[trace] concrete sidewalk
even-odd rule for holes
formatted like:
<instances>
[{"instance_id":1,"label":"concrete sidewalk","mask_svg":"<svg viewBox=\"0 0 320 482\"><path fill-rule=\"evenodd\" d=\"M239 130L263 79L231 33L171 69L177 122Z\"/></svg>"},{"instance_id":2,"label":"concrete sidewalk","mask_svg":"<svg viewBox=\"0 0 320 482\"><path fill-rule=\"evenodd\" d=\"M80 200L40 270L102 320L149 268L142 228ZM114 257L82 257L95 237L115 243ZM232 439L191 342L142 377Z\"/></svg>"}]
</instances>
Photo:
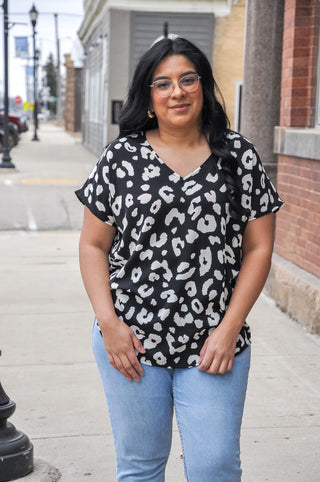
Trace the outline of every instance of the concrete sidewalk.
<instances>
[{"instance_id":1,"label":"concrete sidewalk","mask_svg":"<svg viewBox=\"0 0 320 482\"><path fill-rule=\"evenodd\" d=\"M18 146L12 149L11 156L16 169L0 169L0 230L67 230L80 229L82 218L82 212L73 191L82 184L87 177L97 160L96 156L82 146L80 136L71 136L65 133L63 127L58 127L51 123L41 123L39 134L40 141L31 141L33 135L32 130L22 134Z\"/></svg>"},{"instance_id":2,"label":"concrete sidewalk","mask_svg":"<svg viewBox=\"0 0 320 482\"><path fill-rule=\"evenodd\" d=\"M1 383L9 396L17 403L17 410L10 420L17 428L27 434L34 445L35 471L23 479L27 482L47 482L60 480L64 482L115 482L115 464L111 430L107 418L106 406L99 377L92 354L90 341L93 313L83 288L79 273L77 248L79 236L79 229L53 231L16 229L13 225L10 230L0 232L0 262L2 273L0 281L0 351ZM320 360L320 340L318 336L307 334L303 328L280 311L268 297L262 294L248 318L253 331L252 364L243 424L242 445L243 482L320 482L320 384L319 380ZM63 179L83 180L95 161L94 157L78 142L63 132L61 128L50 126L46 135L55 137L54 150L65 153ZM20 172L12 173L0 172L0 180L11 178L18 190L26 187L20 180L39 176L31 169L38 167L34 145L29 145L26 138L19 168ZM172 451L168 466L166 482L184 482L183 467L178 431L175 424ZM58 159L54 162L54 153L50 153L50 179L61 179L61 165ZM44 151L54 149L50 143L37 148ZM47 190L63 188L47 184ZM40 133L41 142L45 144L45 135ZM79 221L83 214L79 204ZM18 164L18 155L13 160Z\"/></svg>"}]
</instances>

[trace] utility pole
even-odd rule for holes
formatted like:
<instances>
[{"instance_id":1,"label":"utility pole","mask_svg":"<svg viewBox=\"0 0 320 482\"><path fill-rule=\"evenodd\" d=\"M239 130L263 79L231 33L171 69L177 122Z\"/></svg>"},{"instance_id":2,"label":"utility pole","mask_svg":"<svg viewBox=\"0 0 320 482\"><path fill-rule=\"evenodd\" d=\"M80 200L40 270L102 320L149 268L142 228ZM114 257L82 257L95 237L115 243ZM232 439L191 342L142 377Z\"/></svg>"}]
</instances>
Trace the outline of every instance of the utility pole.
<instances>
[{"instance_id":1,"label":"utility pole","mask_svg":"<svg viewBox=\"0 0 320 482\"><path fill-rule=\"evenodd\" d=\"M57 119L59 125L61 122L61 109L62 105L61 98L61 87L60 66L60 44L58 32L58 14L54 12L55 26L56 46L57 64L57 68L56 66L57 72Z\"/></svg>"},{"instance_id":2,"label":"utility pole","mask_svg":"<svg viewBox=\"0 0 320 482\"><path fill-rule=\"evenodd\" d=\"M8 34L9 30L8 13L8 0L3 0L4 36L4 135L3 152L2 161L0 164L0 168L15 168L15 165L11 161L9 150L9 141L8 137L9 121L9 113L8 82Z\"/></svg>"}]
</instances>

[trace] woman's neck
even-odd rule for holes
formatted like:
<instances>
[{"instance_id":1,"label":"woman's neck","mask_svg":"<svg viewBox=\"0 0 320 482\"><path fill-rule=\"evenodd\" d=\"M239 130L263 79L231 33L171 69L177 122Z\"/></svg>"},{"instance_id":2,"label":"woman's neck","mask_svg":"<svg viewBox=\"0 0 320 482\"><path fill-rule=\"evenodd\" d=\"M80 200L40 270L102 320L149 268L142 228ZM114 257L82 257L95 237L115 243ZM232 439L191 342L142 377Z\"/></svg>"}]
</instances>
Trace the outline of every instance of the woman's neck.
<instances>
[{"instance_id":1,"label":"woman's neck","mask_svg":"<svg viewBox=\"0 0 320 482\"><path fill-rule=\"evenodd\" d=\"M200 129L175 129L173 130L161 127L150 132L152 138L162 145L174 148L174 147L186 149L202 143L205 141L205 137Z\"/></svg>"}]
</instances>

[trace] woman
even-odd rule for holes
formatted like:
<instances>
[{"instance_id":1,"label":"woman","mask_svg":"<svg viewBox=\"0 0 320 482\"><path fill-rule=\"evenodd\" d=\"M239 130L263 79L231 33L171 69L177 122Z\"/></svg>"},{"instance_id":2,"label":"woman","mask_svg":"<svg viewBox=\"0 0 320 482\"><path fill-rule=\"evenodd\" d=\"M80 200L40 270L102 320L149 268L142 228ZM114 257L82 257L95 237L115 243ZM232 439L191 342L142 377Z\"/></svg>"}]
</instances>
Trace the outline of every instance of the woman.
<instances>
[{"instance_id":1,"label":"woman","mask_svg":"<svg viewBox=\"0 0 320 482\"><path fill-rule=\"evenodd\" d=\"M108 146L89 178L76 195L86 205L80 243L80 263L83 280L96 315L93 331L93 345L108 404L116 451L118 481L163 481L171 443L172 418L174 406L182 443L186 477L189 482L239 481L241 477L239 439L250 360L250 330L245 320L265 283L270 267L274 233L274 212L283 204L265 173L260 160L252 144L238 134L229 130L226 115L216 96L216 87L209 62L201 51L187 40L180 38L158 40L146 53L137 66L120 122L120 136Z\"/></svg>"}]
</instances>

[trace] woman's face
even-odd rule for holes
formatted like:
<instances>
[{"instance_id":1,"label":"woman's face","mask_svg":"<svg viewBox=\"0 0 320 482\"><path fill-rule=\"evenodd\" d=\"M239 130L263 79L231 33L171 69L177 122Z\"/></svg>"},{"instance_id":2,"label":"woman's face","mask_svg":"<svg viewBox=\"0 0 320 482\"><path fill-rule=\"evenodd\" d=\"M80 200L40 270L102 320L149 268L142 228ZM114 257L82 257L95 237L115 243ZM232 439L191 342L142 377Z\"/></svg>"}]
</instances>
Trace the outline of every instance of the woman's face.
<instances>
[{"instance_id":1,"label":"woman's face","mask_svg":"<svg viewBox=\"0 0 320 482\"><path fill-rule=\"evenodd\" d=\"M179 128L192 128L201 129L201 118L203 103L203 94L201 80L197 89L193 92L185 92L179 85L179 80L183 77L191 73L197 73L194 65L184 55L173 55L166 58L158 65L153 74L152 83L158 80L170 81L174 83L174 88L170 96L163 97L158 89L151 87L151 94L152 104L151 109L156 115L158 121L159 129L164 128L168 129Z\"/></svg>"}]
</instances>

